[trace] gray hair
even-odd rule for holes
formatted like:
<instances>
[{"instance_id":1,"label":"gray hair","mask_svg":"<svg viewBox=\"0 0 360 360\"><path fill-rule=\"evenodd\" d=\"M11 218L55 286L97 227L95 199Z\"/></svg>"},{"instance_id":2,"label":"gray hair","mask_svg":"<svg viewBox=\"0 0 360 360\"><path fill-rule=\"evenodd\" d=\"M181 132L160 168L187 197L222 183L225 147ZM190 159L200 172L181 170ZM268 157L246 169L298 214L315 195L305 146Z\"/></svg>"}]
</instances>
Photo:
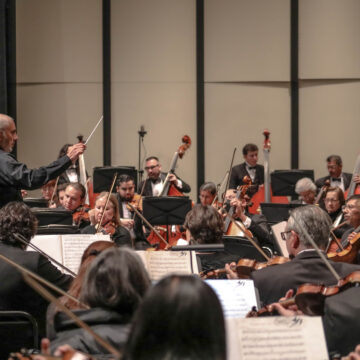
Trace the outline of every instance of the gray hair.
<instances>
[{"instance_id":1,"label":"gray hair","mask_svg":"<svg viewBox=\"0 0 360 360\"><path fill-rule=\"evenodd\" d=\"M298 234L301 244L306 248L314 248L307 239L305 232L306 231L318 247L323 250L326 248L330 234L330 230L332 223L328 214L318 206L314 205L308 205L296 208L290 213L286 228L287 231L293 230Z\"/></svg>"},{"instance_id":2,"label":"gray hair","mask_svg":"<svg viewBox=\"0 0 360 360\"><path fill-rule=\"evenodd\" d=\"M316 192L317 188L313 181L310 178L306 177L297 181L297 182L295 186L295 191L297 194L301 194L302 193L310 190Z\"/></svg>"},{"instance_id":3,"label":"gray hair","mask_svg":"<svg viewBox=\"0 0 360 360\"><path fill-rule=\"evenodd\" d=\"M7 115L5 114L0 114L0 131L2 131L2 132L9 126L11 121L13 121L13 119Z\"/></svg>"}]
</instances>

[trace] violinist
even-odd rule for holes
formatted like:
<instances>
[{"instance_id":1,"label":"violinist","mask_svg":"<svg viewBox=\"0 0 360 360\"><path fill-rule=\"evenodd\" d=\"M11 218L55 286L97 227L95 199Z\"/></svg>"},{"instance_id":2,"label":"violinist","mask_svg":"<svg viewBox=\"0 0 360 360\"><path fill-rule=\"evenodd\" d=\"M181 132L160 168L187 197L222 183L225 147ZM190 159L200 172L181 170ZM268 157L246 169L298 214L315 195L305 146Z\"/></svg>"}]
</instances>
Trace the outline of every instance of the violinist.
<instances>
[{"instance_id":1,"label":"violinist","mask_svg":"<svg viewBox=\"0 0 360 360\"><path fill-rule=\"evenodd\" d=\"M255 185L248 193L252 195L257 191L258 185L264 184L264 166L257 164L258 160L258 148L256 144L249 143L244 146L242 150L243 157L245 161L244 162L233 167L231 171L231 175L229 184L229 188L236 189L240 185L244 185L243 180L245 176L249 176L252 180L252 184Z\"/></svg>"},{"instance_id":2,"label":"violinist","mask_svg":"<svg viewBox=\"0 0 360 360\"><path fill-rule=\"evenodd\" d=\"M148 243L144 234L142 223L140 217L135 215L133 210L128 206L130 202L132 206L141 212L142 212L142 197L138 194L135 193L135 184L134 180L131 176L127 175L119 175L116 188L117 192L116 196L119 206L120 219L123 226L129 230L131 237L135 242L135 248L140 249L150 247L150 244Z\"/></svg>"},{"instance_id":3,"label":"violinist","mask_svg":"<svg viewBox=\"0 0 360 360\"><path fill-rule=\"evenodd\" d=\"M259 291L261 300L264 305L270 304L276 301L280 298L290 289L296 289L301 285L307 283L312 283L328 285L334 285L338 282L312 246L308 241L305 235L297 224L300 223L312 238L318 247L323 251L326 249L330 234L331 220L327 214L320 208L314 205L307 205L309 206L299 207L292 211L282 236L292 260L286 263L252 272L251 277ZM344 263L330 261L338 274L343 277L356 270L360 270L360 266ZM229 276L236 276L227 265L227 269Z\"/></svg>"},{"instance_id":4,"label":"violinist","mask_svg":"<svg viewBox=\"0 0 360 360\"><path fill-rule=\"evenodd\" d=\"M240 199L236 199L236 191L233 189L228 189L225 195L225 198L229 204L235 208L234 216L235 220L240 220L244 225L246 229L250 230L253 235L258 243L262 246L268 247L273 251L274 246L271 237L270 231L265 216L261 214L250 214L247 209L247 202L246 198Z\"/></svg>"},{"instance_id":5,"label":"violinist","mask_svg":"<svg viewBox=\"0 0 360 360\"><path fill-rule=\"evenodd\" d=\"M291 203L307 205L311 205L314 204L316 196L317 191L317 187L316 186L310 178L304 177L306 178L299 179L296 183L295 188L295 192L299 195L299 199L291 201Z\"/></svg>"},{"instance_id":6,"label":"violinist","mask_svg":"<svg viewBox=\"0 0 360 360\"><path fill-rule=\"evenodd\" d=\"M78 159L79 155L83 153L86 148L84 144L77 144L69 147L64 155L60 158L47 166L44 166L37 169L28 169L25 164L19 162L10 154L18 138L14 120L10 117L0 113L0 207L11 201L22 201L21 189L28 190L32 190L40 187L50 180L55 178L70 166L74 162Z\"/></svg>"},{"instance_id":7,"label":"violinist","mask_svg":"<svg viewBox=\"0 0 360 360\"><path fill-rule=\"evenodd\" d=\"M158 158L154 156L146 158L145 170L147 174L147 179L142 181L139 185L138 190L140 194L145 182L146 181L143 193L143 196L159 196L162 190L167 173L161 172L161 165ZM169 177L170 182L180 191L183 193L189 193L191 190L190 186L183 181L174 174L170 174Z\"/></svg>"},{"instance_id":8,"label":"violinist","mask_svg":"<svg viewBox=\"0 0 360 360\"><path fill-rule=\"evenodd\" d=\"M343 163L341 157L338 155L331 155L326 158L327 165L328 175L324 177L320 178L316 180L316 186L320 189L324 184L326 180L330 180L330 187L340 187L344 192L348 188L351 182L352 174L344 172L342 172Z\"/></svg>"},{"instance_id":9,"label":"violinist","mask_svg":"<svg viewBox=\"0 0 360 360\"><path fill-rule=\"evenodd\" d=\"M79 228L83 228L90 224L90 220L88 210L89 212L89 208L84 205L85 196L86 192L84 186L79 183L71 183L66 186L65 191L63 203L62 207L66 210L71 211L73 216L73 225L77 225Z\"/></svg>"},{"instance_id":10,"label":"violinist","mask_svg":"<svg viewBox=\"0 0 360 360\"><path fill-rule=\"evenodd\" d=\"M102 233L109 234L111 238L117 246L127 246L131 247L131 239L129 231L123 226L121 224L120 220L118 203L115 195L111 194L106 208L105 207L108 195L108 192L103 192L98 195L95 204L95 220L97 225L100 229ZM95 225L89 225L82 230L82 233L87 234L95 234L98 230ZM99 223L102 217L101 225Z\"/></svg>"},{"instance_id":11,"label":"violinist","mask_svg":"<svg viewBox=\"0 0 360 360\"><path fill-rule=\"evenodd\" d=\"M48 203L50 207L50 203L52 199L53 199L55 206L52 207L56 207L59 203L56 194L53 198L53 192L54 194L56 181L54 178L53 180L51 180L47 183L41 187L41 191L42 197L43 199L47 200Z\"/></svg>"},{"instance_id":12,"label":"violinist","mask_svg":"<svg viewBox=\"0 0 360 360\"><path fill-rule=\"evenodd\" d=\"M212 205L214 201L216 194L216 185L212 182L207 182L203 184L202 184L200 188L200 193L199 197L200 203L204 206L208 205Z\"/></svg>"},{"instance_id":13,"label":"violinist","mask_svg":"<svg viewBox=\"0 0 360 360\"><path fill-rule=\"evenodd\" d=\"M360 231L360 195L353 195L347 200L346 205L343 206L343 211L345 220L347 221L351 227L343 233L341 239L341 243L344 248L348 245L349 241L356 237ZM357 261L359 264L359 255Z\"/></svg>"},{"instance_id":14,"label":"violinist","mask_svg":"<svg viewBox=\"0 0 360 360\"><path fill-rule=\"evenodd\" d=\"M37 226L37 220L35 216L27 206L21 202L10 202L0 210L0 254L5 256L35 273L64 290L67 290L73 277L63 274L42 255L37 252L31 251L25 251L25 245L16 238L13 234L21 234L28 242L36 234ZM22 275L10 265L0 259L0 310L16 310L25 311L34 316L39 325L41 337L45 335L45 314L48 303L28 286L23 279Z\"/></svg>"}]
</instances>

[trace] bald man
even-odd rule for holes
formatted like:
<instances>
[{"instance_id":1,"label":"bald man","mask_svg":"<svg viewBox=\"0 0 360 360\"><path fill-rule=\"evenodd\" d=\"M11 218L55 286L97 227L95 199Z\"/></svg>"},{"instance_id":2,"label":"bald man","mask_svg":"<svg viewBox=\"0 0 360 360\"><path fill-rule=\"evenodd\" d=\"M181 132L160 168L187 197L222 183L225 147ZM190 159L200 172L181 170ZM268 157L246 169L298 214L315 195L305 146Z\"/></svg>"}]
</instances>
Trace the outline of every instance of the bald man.
<instances>
[{"instance_id":1,"label":"bald man","mask_svg":"<svg viewBox=\"0 0 360 360\"><path fill-rule=\"evenodd\" d=\"M0 208L11 201L22 201L21 189L33 190L40 187L45 184L50 180L55 178L59 175L78 159L79 155L83 153L85 149L85 145L80 143L74 145L68 148L67 154L50 164L36 169L28 169L26 165L17 161L11 153L18 138L17 132L14 120L10 117L0 113Z\"/></svg>"}]
</instances>

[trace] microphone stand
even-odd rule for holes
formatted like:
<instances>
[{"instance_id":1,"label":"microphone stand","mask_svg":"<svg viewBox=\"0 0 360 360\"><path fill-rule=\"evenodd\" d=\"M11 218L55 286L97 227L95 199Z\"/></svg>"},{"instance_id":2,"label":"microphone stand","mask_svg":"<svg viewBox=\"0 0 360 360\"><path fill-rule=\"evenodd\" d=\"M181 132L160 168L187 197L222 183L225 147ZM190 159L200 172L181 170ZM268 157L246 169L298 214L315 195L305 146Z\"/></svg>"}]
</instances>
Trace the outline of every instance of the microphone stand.
<instances>
[{"instance_id":1,"label":"microphone stand","mask_svg":"<svg viewBox=\"0 0 360 360\"><path fill-rule=\"evenodd\" d=\"M147 133L144 128L144 125L141 125L139 132L138 130L139 138L139 148L138 167L138 183L139 185L142 180L143 174L144 172L142 168L141 167L141 144L143 143L144 137Z\"/></svg>"}]
</instances>

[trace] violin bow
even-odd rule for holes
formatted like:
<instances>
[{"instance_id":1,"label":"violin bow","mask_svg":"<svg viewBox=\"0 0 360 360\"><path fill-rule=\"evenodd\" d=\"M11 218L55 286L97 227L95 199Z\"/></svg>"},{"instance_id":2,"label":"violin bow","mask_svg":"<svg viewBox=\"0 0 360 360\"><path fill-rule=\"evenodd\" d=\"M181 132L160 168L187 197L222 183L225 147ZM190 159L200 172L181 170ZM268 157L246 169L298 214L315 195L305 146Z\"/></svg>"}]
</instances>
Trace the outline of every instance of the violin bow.
<instances>
[{"instance_id":1,"label":"violin bow","mask_svg":"<svg viewBox=\"0 0 360 360\"><path fill-rule=\"evenodd\" d=\"M292 217L294 221L303 233L308 241L313 247L316 251L325 264L336 279L338 282L341 278L334 268L330 263L323 253L319 248L315 242L304 227L303 226L303 225L299 223L296 218Z\"/></svg>"},{"instance_id":2,"label":"violin bow","mask_svg":"<svg viewBox=\"0 0 360 360\"><path fill-rule=\"evenodd\" d=\"M147 180L148 182L149 177L146 177L146 178L143 184L139 198L137 205L138 207L139 205L141 200L145 187ZM135 211L133 219L134 221L137 214Z\"/></svg>"},{"instance_id":3,"label":"violin bow","mask_svg":"<svg viewBox=\"0 0 360 360\"><path fill-rule=\"evenodd\" d=\"M45 284L47 286L58 293L69 298L77 303L77 304L85 309L89 309L89 307L81 302L76 298L66 292L38 275L18 264L4 255L0 254L0 259L1 259L12 266L19 270L22 274L26 274L30 276L34 279L41 283Z\"/></svg>"},{"instance_id":4,"label":"violin bow","mask_svg":"<svg viewBox=\"0 0 360 360\"><path fill-rule=\"evenodd\" d=\"M60 267L71 275L75 278L78 275L75 273L71 270L55 259L53 258L45 252L29 241L24 238L21 234L17 233L13 233L13 236L19 241L25 245L30 247L34 250L42 255L55 264Z\"/></svg>"},{"instance_id":5,"label":"violin bow","mask_svg":"<svg viewBox=\"0 0 360 360\"><path fill-rule=\"evenodd\" d=\"M106 200L103 212L100 220L97 225L97 232L95 233L99 233L101 230L101 226L105 213L106 208L109 202L110 198L111 195L117 178L118 173L116 172L114 175L112 183L108 194Z\"/></svg>"},{"instance_id":6,"label":"violin bow","mask_svg":"<svg viewBox=\"0 0 360 360\"><path fill-rule=\"evenodd\" d=\"M151 230L153 230L156 235L169 247L170 244L163 238L160 234L147 220L131 203L128 203L128 204L132 211L134 211L146 224L147 225L149 226Z\"/></svg>"},{"instance_id":7,"label":"violin bow","mask_svg":"<svg viewBox=\"0 0 360 360\"><path fill-rule=\"evenodd\" d=\"M228 172L227 170L223 178L223 179L220 184L217 185L217 189L216 194L213 200L211 205L214 205L215 203L219 198L219 193L220 189L224 187L225 182L227 183L228 178L229 174L229 170Z\"/></svg>"},{"instance_id":8,"label":"violin bow","mask_svg":"<svg viewBox=\"0 0 360 360\"><path fill-rule=\"evenodd\" d=\"M102 346L118 359L120 359L121 355L112 345L107 342L95 332L91 329L92 328L80 319L71 311L65 306L53 295L41 285L38 281L31 277L31 275L25 272L22 272L25 282L30 286L36 291L43 297L47 300L53 303L71 318L78 326L82 328L86 331Z\"/></svg>"},{"instance_id":9,"label":"violin bow","mask_svg":"<svg viewBox=\"0 0 360 360\"><path fill-rule=\"evenodd\" d=\"M237 147L235 147L233 151L232 159L230 165L230 169L229 167L228 174L229 174L228 177L224 193L225 194L229 187L231 175L232 175L233 161L234 163L235 154L237 150Z\"/></svg>"},{"instance_id":10,"label":"violin bow","mask_svg":"<svg viewBox=\"0 0 360 360\"><path fill-rule=\"evenodd\" d=\"M59 177L59 175L56 179L55 185L53 191L50 201L49 205L51 205L53 203L55 195L56 195L58 185Z\"/></svg>"}]
</instances>

